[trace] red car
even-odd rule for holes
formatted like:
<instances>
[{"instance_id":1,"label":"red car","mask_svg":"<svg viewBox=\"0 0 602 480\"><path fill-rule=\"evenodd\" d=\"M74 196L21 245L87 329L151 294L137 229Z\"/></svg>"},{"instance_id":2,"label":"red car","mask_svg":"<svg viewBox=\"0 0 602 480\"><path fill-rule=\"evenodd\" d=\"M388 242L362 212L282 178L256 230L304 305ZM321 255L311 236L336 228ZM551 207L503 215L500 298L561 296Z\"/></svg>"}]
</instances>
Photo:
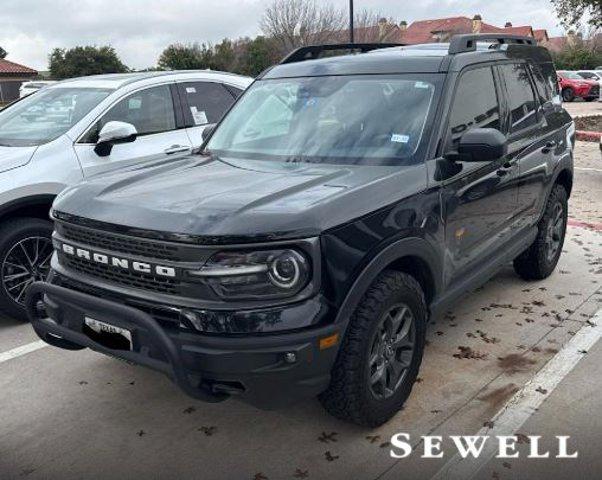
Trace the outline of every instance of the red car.
<instances>
[{"instance_id":1,"label":"red car","mask_svg":"<svg viewBox=\"0 0 602 480\"><path fill-rule=\"evenodd\" d=\"M598 99L600 95L600 87L596 81L584 79L575 72L567 71L557 71L559 85L562 95L563 101L567 102L571 102L577 97L582 98L586 101L592 101Z\"/></svg>"}]
</instances>

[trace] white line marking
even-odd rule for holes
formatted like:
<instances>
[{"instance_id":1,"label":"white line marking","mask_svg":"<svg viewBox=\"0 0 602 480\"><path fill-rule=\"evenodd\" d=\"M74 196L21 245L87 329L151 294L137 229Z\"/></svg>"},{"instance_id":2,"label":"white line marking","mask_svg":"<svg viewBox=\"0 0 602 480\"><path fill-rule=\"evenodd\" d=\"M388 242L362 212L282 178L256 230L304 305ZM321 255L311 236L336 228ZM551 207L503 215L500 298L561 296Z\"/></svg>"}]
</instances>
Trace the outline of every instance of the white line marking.
<instances>
[{"instance_id":1,"label":"white line marking","mask_svg":"<svg viewBox=\"0 0 602 480\"><path fill-rule=\"evenodd\" d=\"M41 340L39 340L10 350L2 353L0 353L0 364L7 361L24 355L48 346L48 344Z\"/></svg>"},{"instance_id":2,"label":"white line marking","mask_svg":"<svg viewBox=\"0 0 602 480\"><path fill-rule=\"evenodd\" d=\"M494 437L498 435L514 435L536 410L550 395L563 379L568 375L584 356L581 352L589 350L602 336L602 309L593 318L593 326L587 324L580 329L572 339L499 411L492 420L494 424L493 428L483 427L476 435ZM479 458L468 457L464 459L457 453L433 476L431 480L468 480L473 478L496 454L498 450L496 442L488 441L485 445ZM546 390L545 394L539 393Z\"/></svg>"},{"instance_id":3,"label":"white line marking","mask_svg":"<svg viewBox=\"0 0 602 480\"><path fill-rule=\"evenodd\" d=\"M583 171L591 171L595 172L602 173L602 169L599 169L587 167L574 167L574 170Z\"/></svg>"}]
</instances>

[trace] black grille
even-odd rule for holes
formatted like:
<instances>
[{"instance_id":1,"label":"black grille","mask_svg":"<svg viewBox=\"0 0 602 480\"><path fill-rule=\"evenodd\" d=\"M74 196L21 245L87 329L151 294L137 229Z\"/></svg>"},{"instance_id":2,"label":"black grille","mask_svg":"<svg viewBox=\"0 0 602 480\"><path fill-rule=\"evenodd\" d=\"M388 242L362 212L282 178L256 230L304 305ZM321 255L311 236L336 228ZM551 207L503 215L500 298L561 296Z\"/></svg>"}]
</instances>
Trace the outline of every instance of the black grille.
<instances>
[{"instance_id":1,"label":"black grille","mask_svg":"<svg viewBox=\"0 0 602 480\"><path fill-rule=\"evenodd\" d=\"M117 237L109 233L89 229L67 224L61 224L61 230L62 236L67 239L76 242L84 244L91 247L118 252L126 253L142 257L149 258L172 260L178 260L178 248L175 246L152 241L148 240L128 237Z\"/></svg>"},{"instance_id":2,"label":"black grille","mask_svg":"<svg viewBox=\"0 0 602 480\"><path fill-rule=\"evenodd\" d=\"M119 269L98 263L91 263L90 261L75 257L63 255L62 260L65 266L80 272L86 274L128 287L132 287L162 293L177 294L181 282L175 279L152 276L139 273L127 270Z\"/></svg>"}]
</instances>

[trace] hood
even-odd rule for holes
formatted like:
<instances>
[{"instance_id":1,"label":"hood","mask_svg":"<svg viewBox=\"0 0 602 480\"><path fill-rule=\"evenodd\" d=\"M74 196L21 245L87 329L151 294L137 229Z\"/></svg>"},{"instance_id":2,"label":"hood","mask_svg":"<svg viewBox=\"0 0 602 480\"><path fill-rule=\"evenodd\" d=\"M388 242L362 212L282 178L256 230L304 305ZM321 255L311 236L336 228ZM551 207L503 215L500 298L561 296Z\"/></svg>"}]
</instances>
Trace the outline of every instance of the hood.
<instances>
[{"instance_id":1,"label":"hood","mask_svg":"<svg viewBox=\"0 0 602 480\"><path fill-rule=\"evenodd\" d=\"M9 170L25 165L30 161L38 147L34 146L30 147L6 147L0 145L0 173Z\"/></svg>"},{"instance_id":2,"label":"hood","mask_svg":"<svg viewBox=\"0 0 602 480\"><path fill-rule=\"evenodd\" d=\"M178 161L164 162L145 167L95 178L63 191L53 207L60 212L130 228L208 237L219 236L240 236L256 240L260 237L284 237L297 238L316 235L323 231L374 211L425 188L426 174L424 165L408 167L360 166L345 166L314 164L293 164L265 161L222 159L194 156Z\"/></svg>"}]
</instances>

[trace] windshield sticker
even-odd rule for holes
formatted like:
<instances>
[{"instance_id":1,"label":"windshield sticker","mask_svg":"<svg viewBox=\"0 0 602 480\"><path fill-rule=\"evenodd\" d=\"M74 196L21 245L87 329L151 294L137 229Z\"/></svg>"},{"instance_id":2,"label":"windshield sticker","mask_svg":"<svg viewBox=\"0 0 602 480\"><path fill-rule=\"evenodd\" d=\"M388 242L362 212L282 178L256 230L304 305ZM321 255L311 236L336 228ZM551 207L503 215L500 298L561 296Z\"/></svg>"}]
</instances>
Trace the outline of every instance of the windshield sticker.
<instances>
[{"instance_id":1,"label":"windshield sticker","mask_svg":"<svg viewBox=\"0 0 602 480\"><path fill-rule=\"evenodd\" d=\"M423 89L427 89L429 88L429 84L425 82L420 81L416 81L418 82L415 82L414 87L417 88Z\"/></svg>"},{"instance_id":2,"label":"windshield sticker","mask_svg":"<svg viewBox=\"0 0 602 480\"><path fill-rule=\"evenodd\" d=\"M186 87L186 93L190 94L192 93L196 93L196 88L192 87Z\"/></svg>"},{"instance_id":3,"label":"windshield sticker","mask_svg":"<svg viewBox=\"0 0 602 480\"><path fill-rule=\"evenodd\" d=\"M205 111L198 111L197 107L195 106L191 106L190 108L193 119L195 125L204 125L209 123L208 120L207 116Z\"/></svg>"},{"instance_id":4,"label":"windshield sticker","mask_svg":"<svg viewBox=\"0 0 602 480\"><path fill-rule=\"evenodd\" d=\"M396 134L392 134L391 138L391 142L400 143L408 143L410 138L408 135Z\"/></svg>"}]
</instances>

